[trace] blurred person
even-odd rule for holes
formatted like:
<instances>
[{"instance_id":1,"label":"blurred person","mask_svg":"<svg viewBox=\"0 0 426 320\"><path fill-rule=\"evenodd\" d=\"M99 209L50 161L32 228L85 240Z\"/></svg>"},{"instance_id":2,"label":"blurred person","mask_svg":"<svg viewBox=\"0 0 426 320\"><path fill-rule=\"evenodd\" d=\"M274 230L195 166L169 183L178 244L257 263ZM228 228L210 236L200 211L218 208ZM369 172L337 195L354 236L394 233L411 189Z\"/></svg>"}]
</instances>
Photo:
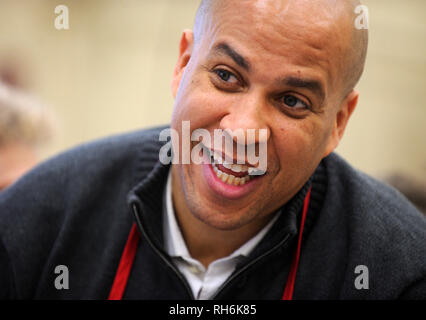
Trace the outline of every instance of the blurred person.
<instances>
[{"instance_id":1,"label":"blurred person","mask_svg":"<svg viewBox=\"0 0 426 320\"><path fill-rule=\"evenodd\" d=\"M22 57L20 53L15 50L11 50L10 52L3 53L0 57L0 83L3 83L4 85L24 91L30 87L30 83L32 83L31 76L33 73L27 62L29 60L23 57Z\"/></svg>"},{"instance_id":2,"label":"blurred person","mask_svg":"<svg viewBox=\"0 0 426 320\"><path fill-rule=\"evenodd\" d=\"M37 164L39 160L38 153L39 148L49 140L52 128L45 108L31 96L20 89L0 82L0 192L12 184Z\"/></svg>"},{"instance_id":3,"label":"blurred person","mask_svg":"<svg viewBox=\"0 0 426 320\"><path fill-rule=\"evenodd\" d=\"M354 88L362 74L366 58L368 31L354 28L356 1L246 0L203 0L196 16L194 30L185 30L181 37L178 61L171 81L175 104L170 126L148 129L89 143L71 150L45 163L0 195L0 297L24 299L250 299L421 299L426 297L426 221L419 211L397 191L360 172L333 152L339 143L360 96ZM190 121L189 133L238 132L245 139L233 138L233 145L260 150L266 145L267 167L262 168L236 153L227 153L206 141L185 141L185 124ZM173 163L159 161L170 154L170 144L163 141L166 127L172 133ZM182 161L189 154L203 157L201 163ZM249 142L249 130L256 133Z\"/></svg>"},{"instance_id":4,"label":"blurred person","mask_svg":"<svg viewBox=\"0 0 426 320\"><path fill-rule=\"evenodd\" d=\"M395 172L382 177L382 180L389 184L398 190L408 198L422 213L426 215L426 182L425 175L420 175L420 177L415 177L399 172Z\"/></svg>"}]
</instances>

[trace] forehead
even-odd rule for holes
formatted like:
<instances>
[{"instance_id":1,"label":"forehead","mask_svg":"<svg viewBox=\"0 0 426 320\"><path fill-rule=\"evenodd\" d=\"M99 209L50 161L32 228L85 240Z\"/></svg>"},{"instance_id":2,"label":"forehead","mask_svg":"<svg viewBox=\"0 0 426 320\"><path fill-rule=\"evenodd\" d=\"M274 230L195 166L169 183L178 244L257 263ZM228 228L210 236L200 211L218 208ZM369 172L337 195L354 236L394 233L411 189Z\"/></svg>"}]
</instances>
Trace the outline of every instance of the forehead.
<instances>
[{"instance_id":1,"label":"forehead","mask_svg":"<svg viewBox=\"0 0 426 320\"><path fill-rule=\"evenodd\" d=\"M324 78L329 84L336 80L341 60L348 42L347 27L343 14L336 9L331 13L325 5L318 5L318 1L305 1L301 0L293 1L242 1L224 1L222 6L213 9L202 40L205 53L212 51L218 43L225 41L230 44L247 58L255 69L274 65L274 71L288 70L292 68L302 72L310 72Z\"/></svg>"}]
</instances>

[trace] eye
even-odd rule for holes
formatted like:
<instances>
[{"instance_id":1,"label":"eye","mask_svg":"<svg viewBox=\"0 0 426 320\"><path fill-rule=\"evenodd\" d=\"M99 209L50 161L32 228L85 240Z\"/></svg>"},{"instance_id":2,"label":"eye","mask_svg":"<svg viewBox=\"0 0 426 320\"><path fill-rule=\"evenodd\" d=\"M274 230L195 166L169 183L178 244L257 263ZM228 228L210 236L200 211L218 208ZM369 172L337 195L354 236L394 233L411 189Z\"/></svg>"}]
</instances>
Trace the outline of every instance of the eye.
<instances>
[{"instance_id":1,"label":"eye","mask_svg":"<svg viewBox=\"0 0 426 320\"><path fill-rule=\"evenodd\" d=\"M309 109L309 107L305 102L298 98L293 95L286 95L282 97L282 102L288 107L292 109Z\"/></svg>"},{"instance_id":2,"label":"eye","mask_svg":"<svg viewBox=\"0 0 426 320\"><path fill-rule=\"evenodd\" d=\"M233 84L234 83L238 83L238 80L236 76L231 72L227 70L223 69L215 69L213 72L224 82Z\"/></svg>"}]
</instances>

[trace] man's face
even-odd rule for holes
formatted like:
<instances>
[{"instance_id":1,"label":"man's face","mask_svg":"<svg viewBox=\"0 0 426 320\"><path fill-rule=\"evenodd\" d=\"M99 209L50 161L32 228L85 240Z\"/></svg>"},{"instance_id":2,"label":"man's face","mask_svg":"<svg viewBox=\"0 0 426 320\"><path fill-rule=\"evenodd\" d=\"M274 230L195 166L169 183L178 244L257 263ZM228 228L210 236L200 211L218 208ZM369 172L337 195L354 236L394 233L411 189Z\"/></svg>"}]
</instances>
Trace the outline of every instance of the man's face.
<instances>
[{"instance_id":1,"label":"man's face","mask_svg":"<svg viewBox=\"0 0 426 320\"><path fill-rule=\"evenodd\" d=\"M181 45L181 55L174 79L176 100L171 126L181 134L182 121L190 121L192 131L201 128L208 130L213 138L214 129L231 130L265 129L267 133L266 141L256 141L256 143L267 143L267 173L251 181L249 186L229 186L215 177L215 171L211 165L173 165L173 187L179 189L178 195L192 214L211 227L227 230L235 229L261 220L292 198L312 174L320 161L336 147L347 119L339 112L345 101L342 97L339 64L347 36L339 34L338 21L329 17L320 7L296 6L283 1L232 1L213 14L209 26L194 46L190 32L186 34Z\"/></svg>"}]
</instances>

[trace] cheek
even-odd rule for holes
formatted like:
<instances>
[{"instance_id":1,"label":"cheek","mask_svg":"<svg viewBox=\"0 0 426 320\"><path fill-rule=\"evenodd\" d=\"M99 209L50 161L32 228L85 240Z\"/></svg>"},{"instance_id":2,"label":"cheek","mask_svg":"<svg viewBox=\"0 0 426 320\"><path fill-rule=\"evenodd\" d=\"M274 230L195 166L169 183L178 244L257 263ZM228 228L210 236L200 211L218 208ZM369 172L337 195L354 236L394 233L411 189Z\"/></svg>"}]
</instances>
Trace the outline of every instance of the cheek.
<instances>
[{"instance_id":1,"label":"cheek","mask_svg":"<svg viewBox=\"0 0 426 320\"><path fill-rule=\"evenodd\" d=\"M281 168L288 169L284 171L293 169L296 170L295 175L299 172L308 172L313 170L318 164L327 145L329 131L323 122L305 119L307 120L292 120L287 122L286 125L279 125L278 134L274 138L274 147L277 152L277 154Z\"/></svg>"},{"instance_id":2,"label":"cheek","mask_svg":"<svg viewBox=\"0 0 426 320\"><path fill-rule=\"evenodd\" d=\"M172 127L180 126L182 121L191 121L191 130L199 128L208 129L216 124L218 124L221 118L225 113L226 107L229 103L228 99L222 95L216 93L215 89L208 83L209 79L199 80L195 78L183 84L182 89L176 99L172 119Z\"/></svg>"}]
</instances>

